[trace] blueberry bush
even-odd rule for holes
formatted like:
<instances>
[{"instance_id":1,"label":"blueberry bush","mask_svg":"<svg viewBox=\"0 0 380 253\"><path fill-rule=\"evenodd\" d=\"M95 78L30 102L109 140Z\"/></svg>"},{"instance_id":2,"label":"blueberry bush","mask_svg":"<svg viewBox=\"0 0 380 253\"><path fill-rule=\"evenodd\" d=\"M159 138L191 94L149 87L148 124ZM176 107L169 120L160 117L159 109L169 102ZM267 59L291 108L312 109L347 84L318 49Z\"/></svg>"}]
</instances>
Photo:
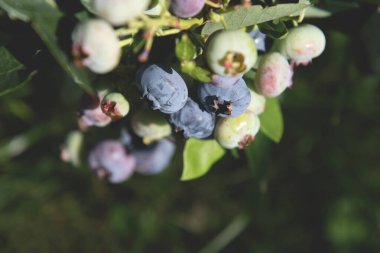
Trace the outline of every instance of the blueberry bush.
<instances>
[{"instance_id":1,"label":"blueberry bush","mask_svg":"<svg viewBox=\"0 0 380 253\"><path fill-rule=\"evenodd\" d=\"M0 209L4 216L0 223L0 249L4 252L293 252L376 252L379 246L380 206L376 201L380 195L380 185L378 148L379 132L380 33L379 0L294 0L193 0L0 0Z\"/></svg>"}]
</instances>

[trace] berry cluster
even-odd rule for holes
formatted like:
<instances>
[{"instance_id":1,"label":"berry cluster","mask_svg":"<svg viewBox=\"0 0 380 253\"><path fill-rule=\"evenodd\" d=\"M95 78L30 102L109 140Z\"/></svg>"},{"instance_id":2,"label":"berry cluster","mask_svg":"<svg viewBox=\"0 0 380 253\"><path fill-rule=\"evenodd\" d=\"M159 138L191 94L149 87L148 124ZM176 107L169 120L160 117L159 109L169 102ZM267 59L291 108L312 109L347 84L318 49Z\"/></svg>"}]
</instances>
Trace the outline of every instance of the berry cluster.
<instances>
[{"instance_id":1,"label":"berry cluster","mask_svg":"<svg viewBox=\"0 0 380 253\"><path fill-rule=\"evenodd\" d=\"M170 64L154 63L144 64L137 69L134 84L144 102L129 103L125 97L131 97L122 88L117 92L110 89L99 89L95 95L84 98L79 112L78 123L81 130L85 130L92 126L103 127L128 115L131 109L132 116L128 116L123 127L128 127L133 134L124 130L120 140L103 140L92 148L88 156L88 163L99 178L106 178L113 183L119 183L129 178L134 171L144 174L156 174L164 170L170 162L175 151L173 131L185 138L207 139L214 138L225 149L243 148L253 141L260 128L259 115L265 111L265 97L279 97L292 83L293 70L300 64L306 65L323 52L325 45L325 37L320 28L307 24L291 28L286 37L272 42L256 27L239 30L223 29L201 38L203 43L196 48L188 37L193 54L179 58L183 70L174 62ZM85 67L98 74L108 73L118 66L121 58L123 46L130 45L129 41L142 29L146 44L138 59L143 62L147 60L152 43L151 39L158 34L183 32L188 29L186 21L191 23L191 17L203 15L205 11L217 5L214 0L212 7L206 6L207 0L172 0L170 6L165 6L166 1L159 1L158 5L151 5L152 9L147 10L150 5L150 0L92 0L92 9L98 17L79 23L72 33L72 50L74 63L80 67ZM206 73L202 78L189 74L195 79L192 86L186 83L189 65L193 71L200 69ZM64 149L65 159L69 161L72 145L66 145ZM255 74L254 81L244 78L247 72ZM159 27L161 23L166 27L175 27L164 31ZM115 30L112 26L124 26L128 28ZM272 44L272 49L266 52L267 44ZM148 22L155 24L145 29ZM136 141L143 144L136 146ZM124 40L120 40L124 36L128 37Z\"/></svg>"}]
</instances>

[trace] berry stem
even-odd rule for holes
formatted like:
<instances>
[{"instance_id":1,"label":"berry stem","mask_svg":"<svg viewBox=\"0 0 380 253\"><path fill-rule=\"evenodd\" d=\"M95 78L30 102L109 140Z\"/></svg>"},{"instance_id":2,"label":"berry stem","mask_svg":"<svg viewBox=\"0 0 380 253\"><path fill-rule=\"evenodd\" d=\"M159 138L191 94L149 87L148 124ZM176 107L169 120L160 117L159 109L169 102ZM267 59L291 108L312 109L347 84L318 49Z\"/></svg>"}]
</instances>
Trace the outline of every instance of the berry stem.
<instances>
[{"instance_id":1,"label":"berry stem","mask_svg":"<svg viewBox=\"0 0 380 253\"><path fill-rule=\"evenodd\" d=\"M119 45L121 48L124 47L131 45L133 42L134 41L133 38L130 38L122 40L119 42Z\"/></svg>"},{"instance_id":2,"label":"berry stem","mask_svg":"<svg viewBox=\"0 0 380 253\"><path fill-rule=\"evenodd\" d=\"M224 8L224 5L218 2L219 3L216 3L210 0L206 0L205 3L205 4L211 6L209 7L218 8Z\"/></svg>"}]
</instances>

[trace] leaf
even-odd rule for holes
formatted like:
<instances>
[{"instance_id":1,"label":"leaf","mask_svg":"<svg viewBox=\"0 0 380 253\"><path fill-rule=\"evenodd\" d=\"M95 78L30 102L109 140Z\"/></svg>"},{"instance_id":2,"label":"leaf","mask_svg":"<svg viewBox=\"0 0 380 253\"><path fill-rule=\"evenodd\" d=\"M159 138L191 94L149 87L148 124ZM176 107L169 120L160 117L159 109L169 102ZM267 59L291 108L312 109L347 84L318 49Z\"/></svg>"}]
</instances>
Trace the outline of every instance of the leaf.
<instances>
[{"instance_id":1,"label":"leaf","mask_svg":"<svg viewBox=\"0 0 380 253\"><path fill-rule=\"evenodd\" d=\"M283 38L287 35L288 31L287 27L286 26L283 21L278 22L268 21L270 22L266 22L259 25L259 28L261 32L274 39L279 39Z\"/></svg>"},{"instance_id":2,"label":"leaf","mask_svg":"<svg viewBox=\"0 0 380 253\"><path fill-rule=\"evenodd\" d=\"M265 112L260 115L259 115L261 126L260 130L269 138L274 141L274 142L279 143L283 135L284 126L283 123L283 118L279 101L277 99L273 98L267 98L266 101L266 107Z\"/></svg>"},{"instance_id":3,"label":"leaf","mask_svg":"<svg viewBox=\"0 0 380 253\"><path fill-rule=\"evenodd\" d=\"M91 0L80 0L82 4L89 12L94 13L95 13L91 5Z\"/></svg>"},{"instance_id":4,"label":"leaf","mask_svg":"<svg viewBox=\"0 0 380 253\"><path fill-rule=\"evenodd\" d=\"M249 7L242 8L222 14L226 24L226 29L238 29L258 24L277 19L291 15L304 9L310 6L310 5L307 1L303 1L303 3L295 4L279 4L274 6L263 8L262 6L256 5ZM224 28L221 22L209 22L205 24L202 30L202 35L209 35L216 31Z\"/></svg>"},{"instance_id":5,"label":"leaf","mask_svg":"<svg viewBox=\"0 0 380 253\"><path fill-rule=\"evenodd\" d=\"M80 87L89 93L93 93L93 88L90 86L88 72L84 69L79 69L74 66L66 53L60 48L57 33L60 23L63 17L63 13L59 10L54 0L0 0L0 7L6 10L9 16L14 18L18 18L24 21L31 21L32 26L47 46L50 52L55 58L60 65L73 79Z\"/></svg>"},{"instance_id":6,"label":"leaf","mask_svg":"<svg viewBox=\"0 0 380 253\"><path fill-rule=\"evenodd\" d=\"M183 34L180 40L177 44L175 50L176 55L179 60L181 61L186 60L188 61L193 60L196 55L196 49L194 45L187 35L185 34Z\"/></svg>"},{"instance_id":7,"label":"leaf","mask_svg":"<svg viewBox=\"0 0 380 253\"><path fill-rule=\"evenodd\" d=\"M181 64L181 71L187 74L193 78L194 79L198 81L207 83L211 82L211 73L207 70L201 67L197 66L195 61L183 61Z\"/></svg>"},{"instance_id":8,"label":"leaf","mask_svg":"<svg viewBox=\"0 0 380 253\"><path fill-rule=\"evenodd\" d=\"M29 82L36 72L29 73L26 69L24 65L17 60L5 47L0 47L0 60L1 58L0 65L0 96L4 95L25 84Z\"/></svg>"},{"instance_id":9,"label":"leaf","mask_svg":"<svg viewBox=\"0 0 380 253\"><path fill-rule=\"evenodd\" d=\"M213 164L217 161L222 158L226 151L214 140L205 140L189 139L186 143L184 150L183 156L184 160L184 166L181 178L183 181L187 180L191 180L200 177L208 172Z\"/></svg>"}]
</instances>

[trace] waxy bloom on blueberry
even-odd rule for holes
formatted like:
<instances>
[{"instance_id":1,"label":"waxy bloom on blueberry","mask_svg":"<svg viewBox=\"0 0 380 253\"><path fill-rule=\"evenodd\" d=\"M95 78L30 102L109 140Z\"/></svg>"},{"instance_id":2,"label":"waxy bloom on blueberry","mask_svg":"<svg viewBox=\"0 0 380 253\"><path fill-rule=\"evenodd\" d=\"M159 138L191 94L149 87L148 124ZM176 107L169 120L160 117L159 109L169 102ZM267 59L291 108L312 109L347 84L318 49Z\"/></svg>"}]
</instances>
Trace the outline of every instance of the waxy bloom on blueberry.
<instances>
[{"instance_id":1,"label":"waxy bloom on blueberry","mask_svg":"<svg viewBox=\"0 0 380 253\"><path fill-rule=\"evenodd\" d=\"M149 6L150 0L92 0L92 7L96 14L109 22L113 25L117 26L125 24L129 21L136 18L142 14Z\"/></svg>"},{"instance_id":2,"label":"waxy bloom on blueberry","mask_svg":"<svg viewBox=\"0 0 380 253\"><path fill-rule=\"evenodd\" d=\"M214 113L218 116L225 117L235 117L241 115L247 108L250 102L251 98L250 92L244 80L241 78L228 88L221 88L216 86L212 84L200 84L198 88L198 96L201 102L207 111Z\"/></svg>"},{"instance_id":3,"label":"waxy bloom on blueberry","mask_svg":"<svg viewBox=\"0 0 380 253\"><path fill-rule=\"evenodd\" d=\"M156 110L157 109L164 113L173 113L179 111L185 104L188 97L188 90L184 80L182 78L176 71L169 67L165 67L160 65L152 64L147 67L140 70L137 75L137 84L138 88L144 97L151 101L152 109Z\"/></svg>"},{"instance_id":4,"label":"waxy bloom on blueberry","mask_svg":"<svg viewBox=\"0 0 380 253\"><path fill-rule=\"evenodd\" d=\"M103 74L111 71L118 65L121 55L121 49L119 45L119 40L111 26L105 21L97 19L90 19L77 25L72 34L72 52L74 59L74 63L79 67L87 67L92 71L99 74Z\"/></svg>"},{"instance_id":5,"label":"waxy bloom on blueberry","mask_svg":"<svg viewBox=\"0 0 380 253\"><path fill-rule=\"evenodd\" d=\"M318 27L309 24L305 24L291 29L288 34L287 37L279 41L278 42L278 48L281 53L296 64L301 64L305 65L309 63L313 58L317 57L324 51L326 43L326 39L324 34Z\"/></svg>"},{"instance_id":6,"label":"waxy bloom on blueberry","mask_svg":"<svg viewBox=\"0 0 380 253\"><path fill-rule=\"evenodd\" d=\"M108 93L103 99L101 103L101 108L103 112L114 120L116 120L120 119L124 117L128 114L129 110L130 109L129 104L125 97L120 93Z\"/></svg>"},{"instance_id":7,"label":"waxy bloom on blueberry","mask_svg":"<svg viewBox=\"0 0 380 253\"><path fill-rule=\"evenodd\" d=\"M250 89L251 99L250 103L247 109L247 111L251 112L257 115L258 115L264 112L265 108L265 105L266 101L265 97L257 93Z\"/></svg>"},{"instance_id":8,"label":"waxy bloom on blueberry","mask_svg":"<svg viewBox=\"0 0 380 253\"><path fill-rule=\"evenodd\" d=\"M215 138L221 146L227 149L239 148L242 149L252 142L260 127L260 121L257 115L247 112L235 118L219 118L215 127L215 132L214 134Z\"/></svg>"},{"instance_id":9,"label":"waxy bloom on blueberry","mask_svg":"<svg viewBox=\"0 0 380 253\"><path fill-rule=\"evenodd\" d=\"M183 108L177 112L170 115L169 119L170 123L174 125L177 131L182 131L185 138L193 137L199 139L207 138L212 134L215 124L215 116L206 111L201 108L198 103L194 102L190 97Z\"/></svg>"},{"instance_id":10,"label":"waxy bloom on blueberry","mask_svg":"<svg viewBox=\"0 0 380 253\"><path fill-rule=\"evenodd\" d=\"M193 17L194 16L198 14L203 8L205 4L205 0L172 0L171 2L170 9L173 14L178 17L185 18Z\"/></svg>"},{"instance_id":11,"label":"waxy bloom on blueberry","mask_svg":"<svg viewBox=\"0 0 380 253\"><path fill-rule=\"evenodd\" d=\"M127 153L124 147L120 142L112 140L103 141L94 147L90 152L88 158L89 166L96 174L100 179L106 179L112 183L120 183L128 179L133 173L135 168L136 162L134 156Z\"/></svg>"},{"instance_id":12,"label":"waxy bloom on blueberry","mask_svg":"<svg viewBox=\"0 0 380 253\"><path fill-rule=\"evenodd\" d=\"M156 111L140 110L133 115L131 121L132 128L135 134L142 138L145 144L150 144L151 142L159 140L170 135L172 131L170 125L167 121L163 116L163 115Z\"/></svg>"},{"instance_id":13,"label":"waxy bloom on blueberry","mask_svg":"<svg viewBox=\"0 0 380 253\"><path fill-rule=\"evenodd\" d=\"M206 60L211 70L218 75L227 76L234 76L248 72L254 65L257 59L257 51L255 43L248 33L238 30L229 30L227 31L219 31L210 37L208 43L206 50Z\"/></svg>"},{"instance_id":14,"label":"waxy bloom on blueberry","mask_svg":"<svg viewBox=\"0 0 380 253\"><path fill-rule=\"evenodd\" d=\"M258 91L263 95L267 97L274 97L278 96L288 87L292 86L292 81L293 71L286 58L280 53L274 52L275 53L270 53L263 57L260 61L257 73L255 79L256 86Z\"/></svg>"},{"instance_id":15,"label":"waxy bloom on blueberry","mask_svg":"<svg viewBox=\"0 0 380 253\"><path fill-rule=\"evenodd\" d=\"M160 173L167 168L171 161L175 152L176 147L174 143L166 139L163 139L150 145L146 148L137 150L133 152L133 156L135 157L136 161L136 172L146 175L152 175Z\"/></svg>"}]
</instances>

